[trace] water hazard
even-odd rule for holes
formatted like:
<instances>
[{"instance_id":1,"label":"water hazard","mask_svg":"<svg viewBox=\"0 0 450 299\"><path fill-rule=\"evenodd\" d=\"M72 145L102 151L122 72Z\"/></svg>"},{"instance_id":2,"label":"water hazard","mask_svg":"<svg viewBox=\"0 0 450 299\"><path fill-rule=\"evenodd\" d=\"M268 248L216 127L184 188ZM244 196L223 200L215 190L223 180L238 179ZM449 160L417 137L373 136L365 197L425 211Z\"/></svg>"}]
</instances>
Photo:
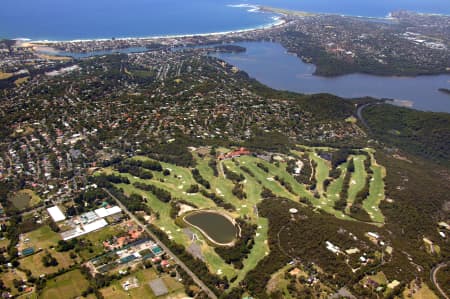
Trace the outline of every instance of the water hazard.
<instances>
[{"instance_id":1,"label":"water hazard","mask_svg":"<svg viewBox=\"0 0 450 299\"><path fill-rule=\"evenodd\" d=\"M224 245L232 242L235 240L237 233L237 229L235 225L226 217L220 214L215 212L205 211L199 211L186 216L184 219L186 222L199 229L204 234L212 241L216 243Z\"/></svg>"}]
</instances>

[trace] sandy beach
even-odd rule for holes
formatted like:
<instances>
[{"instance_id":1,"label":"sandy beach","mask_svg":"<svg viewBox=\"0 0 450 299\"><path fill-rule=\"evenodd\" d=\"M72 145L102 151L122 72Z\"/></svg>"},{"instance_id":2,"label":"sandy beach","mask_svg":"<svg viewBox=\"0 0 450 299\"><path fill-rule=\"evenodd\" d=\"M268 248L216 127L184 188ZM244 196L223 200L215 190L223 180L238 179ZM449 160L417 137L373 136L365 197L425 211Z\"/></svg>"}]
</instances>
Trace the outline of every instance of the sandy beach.
<instances>
[{"instance_id":1,"label":"sandy beach","mask_svg":"<svg viewBox=\"0 0 450 299\"><path fill-rule=\"evenodd\" d=\"M137 40L158 40L178 38L201 37L209 37L220 36L230 34L235 34L256 31L261 30L265 30L284 25L287 21L281 17L273 17L274 22L256 27L244 29L225 31L220 32L202 33L181 34L169 35L152 36L142 37L124 37L114 38L118 41ZM44 51L44 46L42 45L47 45L59 43L77 43L99 41L97 42L105 41L109 41L112 39L104 38L99 38L97 39L80 39L63 41L53 40L46 40L26 41L20 44L23 46L40 46ZM45 51L54 50L53 48L49 47L45 47Z\"/></svg>"}]
</instances>

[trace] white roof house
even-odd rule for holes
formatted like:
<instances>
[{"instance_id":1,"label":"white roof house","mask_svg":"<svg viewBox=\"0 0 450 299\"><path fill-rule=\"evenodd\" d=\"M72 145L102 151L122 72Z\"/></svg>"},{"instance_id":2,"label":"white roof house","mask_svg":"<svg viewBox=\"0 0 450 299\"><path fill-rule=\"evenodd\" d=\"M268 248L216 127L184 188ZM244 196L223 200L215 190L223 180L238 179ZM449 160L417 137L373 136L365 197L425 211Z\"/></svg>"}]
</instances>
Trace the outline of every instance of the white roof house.
<instances>
[{"instance_id":1,"label":"white roof house","mask_svg":"<svg viewBox=\"0 0 450 299\"><path fill-rule=\"evenodd\" d=\"M93 212L99 216L97 217L103 218L119 213L122 211L121 208L117 206L113 206L113 207L106 209L108 208L101 208L97 209Z\"/></svg>"},{"instance_id":2,"label":"white roof house","mask_svg":"<svg viewBox=\"0 0 450 299\"><path fill-rule=\"evenodd\" d=\"M100 219L90 223L83 226L84 231L85 235L87 233L92 232L99 229L104 227L108 225L108 224L104 219Z\"/></svg>"},{"instance_id":3,"label":"white roof house","mask_svg":"<svg viewBox=\"0 0 450 299\"><path fill-rule=\"evenodd\" d=\"M367 235L370 235L368 236L372 237L376 239L379 239L380 238L378 234L373 232L368 232Z\"/></svg>"},{"instance_id":4,"label":"white roof house","mask_svg":"<svg viewBox=\"0 0 450 299\"><path fill-rule=\"evenodd\" d=\"M47 209L47 210L49 214L52 218L54 222L58 222L66 219L65 215L63 213L58 206L54 206Z\"/></svg>"},{"instance_id":5,"label":"white roof house","mask_svg":"<svg viewBox=\"0 0 450 299\"><path fill-rule=\"evenodd\" d=\"M97 230L102 228L108 225L108 223L102 218L88 224L82 226L78 226L74 229L69 231L62 232L61 235L64 241L65 240L69 240Z\"/></svg>"},{"instance_id":6,"label":"white roof house","mask_svg":"<svg viewBox=\"0 0 450 299\"><path fill-rule=\"evenodd\" d=\"M332 243L328 241L324 242L326 243L326 248L330 251L336 254L340 253L340 248Z\"/></svg>"}]
</instances>

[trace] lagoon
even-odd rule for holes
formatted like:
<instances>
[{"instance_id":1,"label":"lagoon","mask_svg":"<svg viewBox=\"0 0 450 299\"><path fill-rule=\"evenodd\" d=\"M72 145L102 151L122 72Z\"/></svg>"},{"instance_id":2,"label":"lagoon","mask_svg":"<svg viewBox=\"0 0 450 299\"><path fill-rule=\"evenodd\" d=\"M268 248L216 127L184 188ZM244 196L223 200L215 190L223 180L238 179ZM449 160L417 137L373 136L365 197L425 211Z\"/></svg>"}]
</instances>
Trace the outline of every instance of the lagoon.
<instances>
[{"instance_id":1,"label":"lagoon","mask_svg":"<svg viewBox=\"0 0 450 299\"><path fill-rule=\"evenodd\" d=\"M396 103L410 103L412 107L419 110L450 113L450 96L438 90L440 88L450 89L450 75L436 75L412 77L386 77L362 74L354 74L328 78L313 75L316 66L304 62L296 56L287 52L280 44L269 42L245 42L236 44L245 47L248 51L240 53L218 53L212 54L248 73L252 77L271 88L309 94L318 93L329 93L348 98L352 98L369 96L377 98L386 98L400 100Z\"/></svg>"}]
</instances>

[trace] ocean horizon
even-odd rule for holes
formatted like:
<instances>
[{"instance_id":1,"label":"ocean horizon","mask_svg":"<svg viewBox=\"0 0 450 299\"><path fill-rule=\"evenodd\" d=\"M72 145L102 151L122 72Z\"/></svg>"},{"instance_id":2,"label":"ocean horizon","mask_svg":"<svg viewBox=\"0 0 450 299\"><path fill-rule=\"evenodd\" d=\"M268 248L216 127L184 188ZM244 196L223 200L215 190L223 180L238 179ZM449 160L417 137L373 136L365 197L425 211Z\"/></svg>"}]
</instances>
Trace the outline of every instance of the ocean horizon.
<instances>
[{"instance_id":1,"label":"ocean horizon","mask_svg":"<svg viewBox=\"0 0 450 299\"><path fill-rule=\"evenodd\" d=\"M264 0L247 3L241 1L225 0L212 1L204 0L183 1L179 0L79 0L75 2L64 1L64 6L60 0L4 0L0 14L0 38L55 41L92 40L118 38L135 38L188 35L219 33L260 28L272 25L277 22L275 14L260 12L253 5L269 6L311 12L382 18L396 10L409 10L423 13L444 14L450 15L450 6L446 0L342 0L338 1L322 0Z\"/></svg>"}]
</instances>

